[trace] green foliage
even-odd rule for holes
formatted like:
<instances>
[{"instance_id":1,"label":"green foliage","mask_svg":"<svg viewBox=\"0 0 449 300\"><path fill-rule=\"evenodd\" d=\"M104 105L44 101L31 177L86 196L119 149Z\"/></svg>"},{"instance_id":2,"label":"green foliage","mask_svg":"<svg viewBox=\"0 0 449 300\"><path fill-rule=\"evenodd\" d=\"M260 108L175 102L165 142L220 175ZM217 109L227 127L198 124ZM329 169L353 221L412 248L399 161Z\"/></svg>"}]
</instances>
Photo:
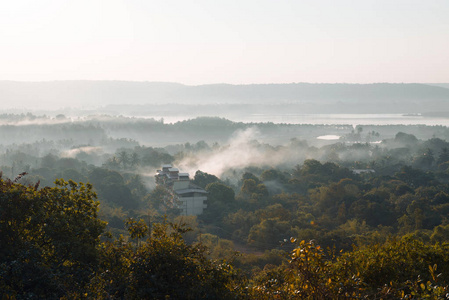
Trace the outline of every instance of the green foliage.
<instances>
[{"instance_id":1,"label":"green foliage","mask_svg":"<svg viewBox=\"0 0 449 300\"><path fill-rule=\"evenodd\" d=\"M146 197L146 199L149 203L152 208L165 210L169 208L170 204L173 200L173 196L167 188L166 188L162 185L157 185Z\"/></svg>"},{"instance_id":2,"label":"green foliage","mask_svg":"<svg viewBox=\"0 0 449 300\"><path fill-rule=\"evenodd\" d=\"M236 270L230 265L224 262L214 262L205 257L206 248L199 244L187 245L182 237L189 229L171 223L153 224L151 235L144 220L128 219L127 224L131 238L141 240L149 236L145 242L139 242L135 246L121 238L115 241L106 241L100 244L99 236L103 231L105 224L97 218L98 202L90 184L85 185L69 181L58 180L54 188L47 187L40 190L0 179L0 233L0 289L5 299L73 299L84 298L107 299L197 299L201 298L230 299L243 295L242 281Z\"/></svg>"},{"instance_id":3,"label":"green foliage","mask_svg":"<svg viewBox=\"0 0 449 300\"><path fill-rule=\"evenodd\" d=\"M1 168L13 179L22 168L31 175L2 183L0 222L0 291L12 298L121 299L152 298L222 298L287 299L390 298L439 299L447 293L447 244L449 240L449 192L448 143L438 138L420 141L426 128L417 127L417 136L401 132L393 138L397 128L387 130L367 126L354 128L350 126L337 129L353 132L345 137L362 142L379 135L372 129L381 130L383 142L378 145L366 143L337 143L319 148L309 147L305 141L293 141L287 146L272 146L255 141L251 144L263 153L289 153L288 162L280 164L267 160L266 165L225 172L222 178L198 170L194 182L208 190L208 206L200 217L169 215L164 223L155 226L140 219L161 221L161 215L168 212L173 200L171 192L160 185L149 192L146 187L146 177L131 172L142 166L153 168L180 158L204 154L219 149L218 143L211 147L204 141L187 143L158 148L144 147L130 139L95 139L81 146L72 140L42 141L34 144L7 146L0 159L13 162ZM188 125L189 139L198 135L208 140L201 130L201 124L213 124L206 129L213 139L224 124L229 132L247 125L198 119L191 123L164 124L160 122L143 122L137 125L152 140L158 139L161 127L170 135ZM97 241L104 224L89 210L99 204L90 204L81 198L95 198L92 186L60 181L54 189L25 186L41 179L41 186L50 185L56 177L93 182L101 203L101 216L110 223L108 227L117 239ZM249 279L245 293L235 279L244 282L237 269L209 259L232 259ZM112 150L114 154L92 154L80 149L96 144ZM75 158L59 158L58 148L80 151ZM307 241L294 246L285 242L291 236ZM187 221L194 231L188 231L167 221L180 224ZM262 130L272 130L276 124L256 125ZM295 126L285 126L285 133L293 131ZM287 266L286 253L290 253L291 263ZM444 127L434 131L448 134ZM338 128L322 127L319 132ZM370 170L363 174L354 174L363 169ZM318 161L321 156L333 162ZM126 123L116 126L128 130ZM414 131L401 127L404 132Z\"/></svg>"},{"instance_id":4,"label":"green foliage","mask_svg":"<svg viewBox=\"0 0 449 300\"><path fill-rule=\"evenodd\" d=\"M128 160L130 168L134 168L138 166L142 166L155 168L159 167L163 164L170 164L174 161L174 157L168 153L165 149L161 148L157 148L141 146L136 146L132 151L128 150ZM119 162L120 152L116 154L118 164Z\"/></svg>"},{"instance_id":5,"label":"green foliage","mask_svg":"<svg viewBox=\"0 0 449 300\"><path fill-rule=\"evenodd\" d=\"M409 283L417 280L425 282L438 282L444 286L449 285L449 251L448 244L443 244L427 245L420 241L408 238L390 240L384 243L361 247L352 252L347 252L335 263L334 268L340 271L344 270L353 274L358 274L364 284L364 288L369 293L375 293L385 285L393 287L398 291L404 290L406 293L410 291ZM438 265L438 271L441 275L435 273L436 269L429 272L429 266Z\"/></svg>"},{"instance_id":6,"label":"green foliage","mask_svg":"<svg viewBox=\"0 0 449 300\"><path fill-rule=\"evenodd\" d=\"M98 192L98 196L100 200L106 201L112 204L120 206L128 210L131 209L136 209L140 206L139 199L134 195L133 195L129 187L127 186L123 177L119 172L106 169L102 168L96 168L91 170L89 174L89 180L95 187Z\"/></svg>"},{"instance_id":7,"label":"green foliage","mask_svg":"<svg viewBox=\"0 0 449 300\"><path fill-rule=\"evenodd\" d=\"M264 183L256 183L260 181L252 179L244 179L242 186L240 191L244 198L249 199L250 199L250 201L254 202L261 198L265 196L268 196L268 191Z\"/></svg>"},{"instance_id":8,"label":"green foliage","mask_svg":"<svg viewBox=\"0 0 449 300\"><path fill-rule=\"evenodd\" d=\"M92 299L126 299L125 297L129 291L130 266L133 260L135 249L132 244L127 242L121 236L118 240L106 241L100 244L99 251L100 255L99 260L98 270L87 286L85 290L78 291L77 295L75 294L73 298L86 298L85 294Z\"/></svg>"},{"instance_id":9,"label":"green foliage","mask_svg":"<svg viewBox=\"0 0 449 300\"><path fill-rule=\"evenodd\" d=\"M206 188L207 185L221 181L215 175L209 174L205 172L199 170L195 172L194 181L193 179L192 183L202 188Z\"/></svg>"},{"instance_id":10,"label":"green foliage","mask_svg":"<svg viewBox=\"0 0 449 300\"><path fill-rule=\"evenodd\" d=\"M151 236L137 247L133 247L121 239L114 242L106 242L101 246L100 269L92 280L87 291L88 298L105 299L231 299L243 296L243 288L241 278L232 266L224 262L215 262L206 258L205 254L206 248L200 244L187 245L181 236L189 230L172 223L153 224ZM131 222L135 226L141 223L140 221Z\"/></svg>"},{"instance_id":11,"label":"green foliage","mask_svg":"<svg viewBox=\"0 0 449 300\"><path fill-rule=\"evenodd\" d=\"M331 261L325 259L325 254L322 248L316 245L311 241L309 242L301 241L291 253L290 267L278 269L268 277L266 275L256 281L256 285L251 290L253 297L259 299L271 299L275 298L282 299L341 299L356 298L361 296L360 290L361 282L356 276L347 276L350 275L333 271ZM291 242L295 243L297 241L292 238Z\"/></svg>"},{"instance_id":12,"label":"green foliage","mask_svg":"<svg viewBox=\"0 0 449 300\"><path fill-rule=\"evenodd\" d=\"M98 204L95 200L96 196L90 184L78 184L72 181L57 180L54 188L48 187L38 190L33 187L28 187L5 180L0 179L0 283L0 289L8 295L20 298L44 298L49 299L62 297L74 289L84 286L88 281L90 274L96 269L98 258L98 251L99 237L103 230L105 223L97 218Z\"/></svg>"},{"instance_id":13,"label":"green foliage","mask_svg":"<svg viewBox=\"0 0 449 300\"><path fill-rule=\"evenodd\" d=\"M139 241L149 234L149 228L145 221L141 219L138 221L134 220L133 218L129 218L125 223L131 238L137 240L137 245L139 245Z\"/></svg>"},{"instance_id":14,"label":"green foliage","mask_svg":"<svg viewBox=\"0 0 449 300\"><path fill-rule=\"evenodd\" d=\"M208 196L209 203L233 203L235 200L235 193L233 189L226 185L218 182L214 182L207 185L205 189L209 193Z\"/></svg>"},{"instance_id":15,"label":"green foliage","mask_svg":"<svg viewBox=\"0 0 449 300\"><path fill-rule=\"evenodd\" d=\"M269 249L274 247L279 244L278 240L282 240L290 235L289 232L290 227L289 223L285 221L281 221L277 219L270 218L262 221L258 224L252 227L248 235L248 243L262 249Z\"/></svg>"},{"instance_id":16,"label":"green foliage","mask_svg":"<svg viewBox=\"0 0 449 300\"><path fill-rule=\"evenodd\" d=\"M260 175L260 179L265 182L266 181L275 181L284 183L287 181L287 177L288 175L279 171L275 169L268 169L270 170L266 170Z\"/></svg>"},{"instance_id":17,"label":"green foliage","mask_svg":"<svg viewBox=\"0 0 449 300\"><path fill-rule=\"evenodd\" d=\"M301 241L291 253L290 266L272 269L255 277L251 292L252 297L259 299L362 299L446 299L448 290L448 279L447 274L448 258L447 245L442 245L427 246L419 242L408 239L401 240L391 240L383 244L375 244L336 257L333 250L329 249L328 254L320 247L311 242ZM439 265L444 266L440 271Z\"/></svg>"},{"instance_id":18,"label":"green foliage","mask_svg":"<svg viewBox=\"0 0 449 300\"><path fill-rule=\"evenodd\" d=\"M395 174L396 177L413 187L426 186L430 185L434 179L434 177L432 173L426 172L422 170L413 168L408 166L401 167L401 171Z\"/></svg>"},{"instance_id":19,"label":"green foliage","mask_svg":"<svg viewBox=\"0 0 449 300\"><path fill-rule=\"evenodd\" d=\"M405 145L413 145L417 143L418 141L418 140L415 135L405 133L403 132L398 132L395 137L394 141L399 143L403 143Z\"/></svg>"},{"instance_id":20,"label":"green foliage","mask_svg":"<svg viewBox=\"0 0 449 300\"><path fill-rule=\"evenodd\" d=\"M234 190L230 187L222 183L218 182L214 182L206 185L206 191L208 192L207 199L207 208L200 217L201 219L209 224L217 224L221 221L224 216L228 214L235 205L235 194Z\"/></svg>"}]
</instances>

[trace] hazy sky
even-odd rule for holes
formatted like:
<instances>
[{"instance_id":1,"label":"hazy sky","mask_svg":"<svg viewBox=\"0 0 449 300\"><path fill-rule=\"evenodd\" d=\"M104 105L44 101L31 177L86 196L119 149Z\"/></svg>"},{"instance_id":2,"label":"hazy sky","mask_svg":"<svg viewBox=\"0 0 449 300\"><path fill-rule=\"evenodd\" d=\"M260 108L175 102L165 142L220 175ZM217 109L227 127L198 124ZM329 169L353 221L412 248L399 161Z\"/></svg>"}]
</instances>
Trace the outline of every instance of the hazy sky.
<instances>
[{"instance_id":1,"label":"hazy sky","mask_svg":"<svg viewBox=\"0 0 449 300\"><path fill-rule=\"evenodd\" d=\"M252 83L335 82L361 83L380 82L449 82L449 0L312 0L308 1L292 0L187 1L115 0L3 0L0 5L0 80L36 81L85 79L94 80L167 81L189 84L223 83L246 84Z\"/></svg>"}]
</instances>

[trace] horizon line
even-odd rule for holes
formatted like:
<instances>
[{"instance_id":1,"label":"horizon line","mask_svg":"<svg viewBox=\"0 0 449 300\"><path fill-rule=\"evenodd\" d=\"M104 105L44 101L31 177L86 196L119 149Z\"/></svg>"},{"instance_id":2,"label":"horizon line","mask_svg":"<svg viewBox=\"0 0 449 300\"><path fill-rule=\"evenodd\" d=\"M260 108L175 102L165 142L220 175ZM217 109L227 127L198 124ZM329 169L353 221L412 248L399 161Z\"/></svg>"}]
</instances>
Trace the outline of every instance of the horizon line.
<instances>
[{"instance_id":1,"label":"horizon line","mask_svg":"<svg viewBox=\"0 0 449 300\"><path fill-rule=\"evenodd\" d=\"M300 84L310 84L314 85L325 84L336 84L361 85L384 84L445 84L449 84L449 81L445 82L380 82L361 83L353 82L305 82L301 81L301 82L263 83L230 83L220 82L214 83L192 84L187 84L179 82L171 81L159 81L137 80L126 80L96 79L66 79L64 80L0 80L0 82L25 83L48 83L71 82L115 82L138 83L147 83L170 84L176 84L186 86L195 86L218 85L230 85L239 86L262 85L277 85Z\"/></svg>"}]
</instances>

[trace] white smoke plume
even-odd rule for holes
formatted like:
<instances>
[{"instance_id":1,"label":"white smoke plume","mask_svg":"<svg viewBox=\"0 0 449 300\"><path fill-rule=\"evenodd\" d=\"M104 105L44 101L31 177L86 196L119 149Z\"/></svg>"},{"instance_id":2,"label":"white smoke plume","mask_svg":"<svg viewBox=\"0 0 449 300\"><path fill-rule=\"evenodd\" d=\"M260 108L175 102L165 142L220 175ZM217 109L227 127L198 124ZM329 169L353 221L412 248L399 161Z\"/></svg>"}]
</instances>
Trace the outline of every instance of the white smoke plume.
<instances>
[{"instance_id":1,"label":"white smoke plume","mask_svg":"<svg viewBox=\"0 0 449 300\"><path fill-rule=\"evenodd\" d=\"M70 158L75 158L78 154L82 152L90 154L94 153L98 154L102 154L103 152L103 148L101 147L97 147L88 146L84 147L81 147L73 149L63 151L61 154L61 157Z\"/></svg>"},{"instance_id":2,"label":"white smoke plume","mask_svg":"<svg viewBox=\"0 0 449 300\"><path fill-rule=\"evenodd\" d=\"M274 147L258 143L257 140L264 140L260 132L255 126L245 130L237 130L226 144L226 145L211 151L204 151L188 155L175 164L182 170L190 173L191 176L198 170L221 177L227 170L237 170L252 166L276 167L281 165L286 166L291 165L291 169L297 164L302 162L307 158L311 157L296 147L282 146Z\"/></svg>"}]
</instances>

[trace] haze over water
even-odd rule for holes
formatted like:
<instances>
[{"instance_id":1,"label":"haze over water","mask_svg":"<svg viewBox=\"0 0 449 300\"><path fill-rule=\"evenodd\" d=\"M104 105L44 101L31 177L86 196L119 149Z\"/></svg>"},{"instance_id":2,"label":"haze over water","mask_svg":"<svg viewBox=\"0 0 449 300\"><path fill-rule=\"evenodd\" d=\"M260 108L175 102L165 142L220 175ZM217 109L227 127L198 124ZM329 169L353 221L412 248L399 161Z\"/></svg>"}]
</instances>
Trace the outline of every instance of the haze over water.
<instances>
[{"instance_id":1,"label":"haze over water","mask_svg":"<svg viewBox=\"0 0 449 300\"><path fill-rule=\"evenodd\" d=\"M272 114L253 114L242 116L233 116L229 117L225 116L221 116L218 114L217 116L226 118L234 122L253 123L262 123L271 122L277 124L285 123L288 124L309 124L318 125L322 124L331 125L368 125L417 125L440 126L449 126L449 118L432 117L420 116L422 115L413 116L401 114ZM146 118L152 118L159 119L163 118L165 123L173 123L194 118L191 116L149 116Z\"/></svg>"}]
</instances>

